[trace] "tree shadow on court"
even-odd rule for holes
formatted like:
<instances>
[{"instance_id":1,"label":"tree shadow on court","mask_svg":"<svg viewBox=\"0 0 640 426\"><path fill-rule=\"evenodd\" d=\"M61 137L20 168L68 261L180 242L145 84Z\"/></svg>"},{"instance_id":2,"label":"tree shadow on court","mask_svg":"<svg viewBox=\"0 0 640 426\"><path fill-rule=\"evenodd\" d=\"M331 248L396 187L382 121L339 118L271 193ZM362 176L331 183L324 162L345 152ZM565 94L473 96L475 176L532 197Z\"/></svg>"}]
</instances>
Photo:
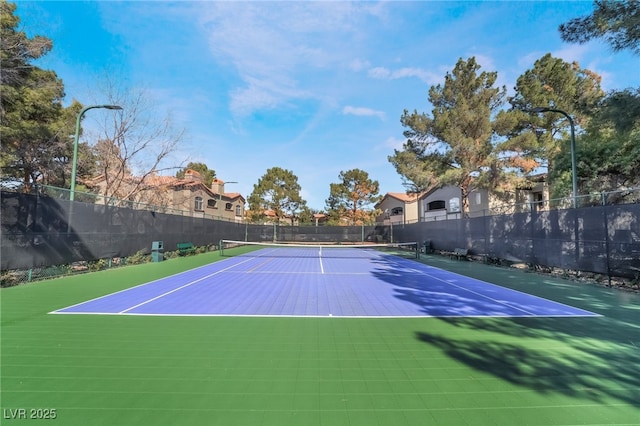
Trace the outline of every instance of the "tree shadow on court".
<instances>
[{"instance_id":1,"label":"tree shadow on court","mask_svg":"<svg viewBox=\"0 0 640 426\"><path fill-rule=\"evenodd\" d=\"M481 372L490 374L514 384L543 393L557 393L604 403L612 398L640 408L637 390L640 386L637 369L640 364L640 352L637 345L638 330L629 328L615 321L608 321L602 318L530 318L524 319L502 318L441 318L440 320L459 328L469 330L469 338L459 331L453 337L427 331L417 331L415 335L417 339L441 350L449 356ZM629 340L635 333L636 342Z\"/></svg>"},{"instance_id":2,"label":"tree shadow on court","mask_svg":"<svg viewBox=\"0 0 640 426\"><path fill-rule=\"evenodd\" d=\"M640 325L637 320L640 304L640 295L623 293L617 290L582 284L509 269L493 270L484 265L459 265L452 263L453 268L466 268L468 274L480 279L491 276L494 283L598 313L601 317L578 317L472 318L464 312L476 309L471 301L462 296L434 299L431 292L433 284L417 273L407 275L407 261L391 258L379 260L374 276L395 286L396 297L417 304L424 312L434 316L449 327L434 327L432 322L425 322L427 328L415 332L415 337L420 341L437 348L450 357L478 371L543 394L555 393L603 403L614 399L640 408L637 391L640 387L640 376L637 372L640 364ZM438 303L452 303L446 309L460 317L448 317L434 315L434 300Z\"/></svg>"}]
</instances>

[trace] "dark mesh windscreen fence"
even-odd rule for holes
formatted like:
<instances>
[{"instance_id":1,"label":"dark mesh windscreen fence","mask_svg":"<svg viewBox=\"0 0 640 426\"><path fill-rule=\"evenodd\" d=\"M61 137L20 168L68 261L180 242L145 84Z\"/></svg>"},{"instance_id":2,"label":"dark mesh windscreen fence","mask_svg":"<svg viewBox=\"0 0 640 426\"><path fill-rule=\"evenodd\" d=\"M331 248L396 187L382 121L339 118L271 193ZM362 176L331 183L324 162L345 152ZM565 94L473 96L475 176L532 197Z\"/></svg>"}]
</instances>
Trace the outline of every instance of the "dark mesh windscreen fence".
<instances>
[{"instance_id":1,"label":"dark mesh windscreen fence","mask_svg":"<svg viewBox=\"0 0 640 426\"><path fill-rule=\"evenodd\" d=\"M283 226L248 224L214 220L205 218L167 214L146 210L141 210L70 201L46 196L2 192L2 211L1 270L19 269L66 264L77 261L125 257L141 252L150 253L152 241L163 241L164 251L175 250L178 242L190 242L197 246L217 245L220 240L300 242L388 242L387 227L369 227L357 226L349 227Z\"/></svg>"},{"instance_id":2,"label":"dark mesh windscreen fence","mask_svg":"<svg viewBox=\"0 0 640 426\"><path fill-rule=\"evenodd\" d=\"M637 277L640 273L640 204L588 207L576 209L559 210L479 217L467 219L424 222L404 226L402 237L414 235L418 241L430 240L432 249L451 251L458 247L469 249L471 254L483 255L518 262L632 278Z\"/></svg>"},{"instance_id":3,"label":"dark mesh windscreen fence","mask_svg":"<svg viewBox=\"0 0 640 426\"><path fill-rule=\"evenodd\" d=\"M152 241L163 241L165 251L175 250L178 242L190 242L197 246L216 245L222 239L246 241L313 242L429 242L430 249L450 251L459 247L469 249L471 254L485 255L512 261L634 278L640 274L640 204L615 205L478 217L467 219L434 221L392 226L285 226L247 224L78 202L37 195L2 192L1 207L1 270L68 264L75 261L125 257L140 252L150 253Z\"/></svg>"},{"instance_id":4,"label":"dark mesh windscreen fence","mask_svg":"<svg viewBox=\"0 0 640 426\"><path fill-rule=\"evenodd\" d=\"M18 269L65 264L77 261L122 257L129 256L141 251L149 254L153 241L163 241L165 250L175 250L178 242L190 242L197 246L215 245L223 237L228 238L245 239L246 225L201 218L166 214L156 212L60 200L48 197L15 193L2 193L2 269Z\"/></svg>"}]
</instances>

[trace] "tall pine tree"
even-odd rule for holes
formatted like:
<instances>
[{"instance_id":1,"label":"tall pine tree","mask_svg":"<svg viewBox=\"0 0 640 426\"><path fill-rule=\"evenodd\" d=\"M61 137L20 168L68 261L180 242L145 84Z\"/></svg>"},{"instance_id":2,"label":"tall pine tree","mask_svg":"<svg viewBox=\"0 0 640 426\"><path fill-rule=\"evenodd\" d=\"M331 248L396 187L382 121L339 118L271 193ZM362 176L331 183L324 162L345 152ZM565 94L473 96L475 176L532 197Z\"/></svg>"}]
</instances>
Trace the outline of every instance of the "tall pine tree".
<instances>
[{"instance_id":1,"label":"tall pine tree","mask_svg":"<svg viewBox=\"0 0 640 426\"><path fill-rule=\"evenodd\" d=\"M469 209L468 196L473 185L483 183L474 178L479 170L493 170L497 168L493 142L494 132L493 116L504 101L506 88L494 87L497 77L497 72L479 72L480 66L472 56L467 60L460 59L451 73L446 73L444 85L431 86L428 98L433 107L431 116L415 111L411 113L405 110L401 120L402 125L408 129L403 133L407 139L402 150L397 150L389 159L401 176L417 190L425 189L431 184L442 186L451 185L459 187L461 192L463 214L468 215Z\"/></svg>"}]
</instances>

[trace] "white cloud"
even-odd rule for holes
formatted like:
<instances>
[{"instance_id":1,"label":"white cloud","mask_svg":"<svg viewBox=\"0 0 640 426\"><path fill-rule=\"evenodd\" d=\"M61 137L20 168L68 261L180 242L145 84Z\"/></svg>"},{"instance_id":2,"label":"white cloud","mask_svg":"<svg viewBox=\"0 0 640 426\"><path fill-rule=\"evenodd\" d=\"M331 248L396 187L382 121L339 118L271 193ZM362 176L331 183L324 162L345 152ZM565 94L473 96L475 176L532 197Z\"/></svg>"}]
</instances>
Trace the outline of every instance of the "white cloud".
<instances>
[{"instance_id":1,"label":"white cloud","mask_svg":"<svg viewBox=\"0 0 640 426\"><path fill-rule=\"evenodd\" d=\"M542 57L545 53L538 51L532 51L523 56L520 57L517 61L518 66L523 70L530 69L534 66L535 61Z\"/></svg>"},{"instance_id":2,"label":"white cloud","mask_svg":"<svg viewBox=\"0 0 640 426\"><path fill-rule=\"evenodd\" d=\"M563 59L566 62L574 62L572 61L580 62L585 56L589 50L589 46L585 44L582 45L578 44L571 44L563 48L552 52L552 56Z\"/></svg>"},{"instance_id":3,"label":"white cloud","mask_svg":"<svg viewBox=\"0 0 640 426\"><path fill-rule=\"evenodd\" d=\"M481 67L481 71L490 72L492 72L497 71L497 67L494 61L491 57L485 55L479 54L475 54L471 56L475 57L476 61Z\"/></svg>"},{"instance_id":4,"label":"white cloud","mask_svg":"<svg viewBox=\"0 0 640 426\"><path fill-rule=\"evenodd\" d=\"M360 59L355 59L349 63L349 67L352 71L357 72L361 71L370 67L370 65L369 61Z\"/></svg>"},{"instance_id":5,"label":"white cloud","mask_svg":"<svg viewBox=\"0 0 640 426\"><path fill-rule=\"evenodd\" d=\"M375 67L369 70L368 74L371 78L380 79L393 80L405 78L417 78L428 84L435 84L442 80L442 76L438 74L420 68L406 67L395 70L390 70L383 67Z\"/></svg>"},{"instance_id":6,"label":"white cloud","mask_svg":"<svg viewBox=\"0 0 640 426\"><path fill-rule=\"evenodd\" d=\"M401 139L393 137L390 137L385 140L383 145L386 149L390 148L393 150L402 150L403 146L406 141L406 139Z\"/></svg>"},{"instance_id":7,"label":"white cloud","mask_svg":"<svg viewBox=\"0 0 640 426\"><path fill-rule=\"evenodd\" d=\"M344 41L357 39L362 30L361 21L380 11L365 7L359 3L337 2L286 2L282 3L242 2L201 2L200 24L209 42L210 49L217 61L233 68L242 82L231 91L231 110L238 115L246 115L265 108L271 108L302 98L322 99L326 95L323 86L326 78L330 78L328 71L340 66L356 69L368 66L365 60L354 60L349 44Z\"/></svg>"},{"instance_id":8,"label":"white cloud","mask_svg":"<svg viewBox=\"0 0 640 426\"><path fill-rule=\"evenodd\" d=\"M386 119L385 118L385 112L376 110L370 108L362 107L345 106L341 112L345 115L368 116L373 116L377 117L382 120Z\"/></svg>"}]
</instances>

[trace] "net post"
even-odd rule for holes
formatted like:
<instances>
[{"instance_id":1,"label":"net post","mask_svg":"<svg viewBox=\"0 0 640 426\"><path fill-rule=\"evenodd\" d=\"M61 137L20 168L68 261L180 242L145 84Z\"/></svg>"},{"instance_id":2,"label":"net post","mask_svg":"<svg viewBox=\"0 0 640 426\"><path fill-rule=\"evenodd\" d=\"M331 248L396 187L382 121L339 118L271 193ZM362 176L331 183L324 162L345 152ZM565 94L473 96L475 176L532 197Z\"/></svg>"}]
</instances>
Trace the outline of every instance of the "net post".
<instances>
[{"instance_id":1,"label":"net post","mask_svg":"<svg viewBox=\"0 0 640 426\"><path fill-rule=\"evenodd\" d=\"M221 257L224 255L223 248L223 241L221 238L219 241L219 253Z\"/></svg>"}]
</instances>

